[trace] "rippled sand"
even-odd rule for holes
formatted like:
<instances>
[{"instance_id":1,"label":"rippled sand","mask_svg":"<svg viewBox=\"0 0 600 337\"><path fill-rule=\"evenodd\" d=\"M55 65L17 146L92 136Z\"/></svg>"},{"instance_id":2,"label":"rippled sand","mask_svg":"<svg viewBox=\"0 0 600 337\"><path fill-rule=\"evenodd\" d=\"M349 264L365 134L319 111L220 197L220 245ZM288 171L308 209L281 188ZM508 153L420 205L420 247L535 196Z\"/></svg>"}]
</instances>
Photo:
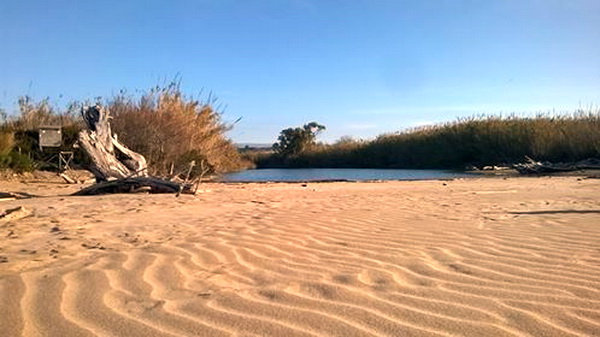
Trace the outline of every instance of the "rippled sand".
<instances>
[{"instance_id":1,"label":"rippled sand","mask_svg":"<svg viewBox=\"0 0 600 337\"><path fill-rule=\"evenodd\" d=\"M363 336L600 336L600 180L571 177L503 178L415 182L292 184L206 184L199 196L145 195L113 195L94 197L56 196L71 192L77 187L52 184L24 184L0 182L0 191L22 191L48 197L0 202L0 211L21 205L33 214L20 220L0 220L0 262L0 304L0 335L10 336Z\"/></svg>"}]
</instances>

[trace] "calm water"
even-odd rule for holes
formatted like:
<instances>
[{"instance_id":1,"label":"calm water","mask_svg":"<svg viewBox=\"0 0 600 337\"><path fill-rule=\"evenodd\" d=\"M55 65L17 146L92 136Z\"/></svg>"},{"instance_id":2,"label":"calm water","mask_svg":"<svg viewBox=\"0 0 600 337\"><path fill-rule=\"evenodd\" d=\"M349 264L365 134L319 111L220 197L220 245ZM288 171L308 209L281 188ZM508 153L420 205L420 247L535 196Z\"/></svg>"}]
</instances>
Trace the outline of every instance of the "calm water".
<instances>
[{"instance_id":1,"label":"calm water","mask_svg":"<svg viewBox=\"0 0 600 337\"><path fill-rule=\"evenodd\" d=\"M373 180L412 180L443 179L463 177L473 177L470 174L459 172L440 170L417 170L395 169L259 169L238 172L225 175L219 180L229 182L256 182L279 181L291 182L300 181L342 180L358 181Z\"/></svg>"}]
</instances>

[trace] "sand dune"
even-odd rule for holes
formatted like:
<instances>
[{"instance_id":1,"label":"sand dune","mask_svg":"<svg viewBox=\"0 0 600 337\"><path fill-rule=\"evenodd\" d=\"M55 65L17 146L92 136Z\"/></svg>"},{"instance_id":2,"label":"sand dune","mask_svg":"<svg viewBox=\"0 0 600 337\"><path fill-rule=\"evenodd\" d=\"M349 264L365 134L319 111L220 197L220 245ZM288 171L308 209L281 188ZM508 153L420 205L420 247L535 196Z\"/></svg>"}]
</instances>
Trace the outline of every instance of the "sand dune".
<instances>
[{"instance_id":1,"label":"sand dune","mask_svg":"<svg viewBox=\"0 0 600 337\"><path fill-rule=\"evenodd\" d=\"M600 180L571 177L503 178L440 181L368 183L272 184L206 184L200 196L144 195L113 195L94 197L64 197L76 187L47 184L0 183L0 191L20 191L46 197L1 202L0 209L22 206L32 214L19 220L0 221L0 306L0 327L4 336L444 336L600 336Z\"/></svg>"}]
</instances>

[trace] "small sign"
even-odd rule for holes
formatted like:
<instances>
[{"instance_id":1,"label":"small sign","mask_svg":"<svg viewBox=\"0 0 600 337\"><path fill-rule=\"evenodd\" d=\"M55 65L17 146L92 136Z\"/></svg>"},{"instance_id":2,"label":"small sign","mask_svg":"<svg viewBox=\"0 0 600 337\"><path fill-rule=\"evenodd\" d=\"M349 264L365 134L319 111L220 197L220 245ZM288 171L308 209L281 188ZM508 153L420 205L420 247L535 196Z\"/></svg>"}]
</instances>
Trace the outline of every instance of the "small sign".
<instances>
[{"instance_id":1,"label":"small sign","mask_svg":"<svg viewBox=\"0 0 600 337\"><path fill-rule=\"evenodd\" d=\"M49 147L56 148L61 146L62 142L62 136L61 127L57 126L44 126L39 129L39 142L40 148Z\"/></svg>"}]
</instances>

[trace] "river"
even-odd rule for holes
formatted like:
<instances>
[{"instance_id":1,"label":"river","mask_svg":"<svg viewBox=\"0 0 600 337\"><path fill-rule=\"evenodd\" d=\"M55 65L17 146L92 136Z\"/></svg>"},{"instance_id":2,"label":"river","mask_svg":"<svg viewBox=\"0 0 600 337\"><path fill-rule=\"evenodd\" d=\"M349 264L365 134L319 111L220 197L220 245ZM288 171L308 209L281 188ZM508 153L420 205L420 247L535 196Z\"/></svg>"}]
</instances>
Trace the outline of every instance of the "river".
<instances>
[{"instance_id":1,"label":"river","mask_svg":"<svg viewBox=\"0 0 600 337\"><path fill-rule=\"evenodd\" d=\"M230 182L290 182L313 181L359 181L382 180L417 180L446 179L466 177L473 177L473 174L458 171L438 170L420 170L398 169L325 169L319 168L317 169L261 169L249 170L226 174L221 177L219 181Z\"/></svg>"}]
</instances>

